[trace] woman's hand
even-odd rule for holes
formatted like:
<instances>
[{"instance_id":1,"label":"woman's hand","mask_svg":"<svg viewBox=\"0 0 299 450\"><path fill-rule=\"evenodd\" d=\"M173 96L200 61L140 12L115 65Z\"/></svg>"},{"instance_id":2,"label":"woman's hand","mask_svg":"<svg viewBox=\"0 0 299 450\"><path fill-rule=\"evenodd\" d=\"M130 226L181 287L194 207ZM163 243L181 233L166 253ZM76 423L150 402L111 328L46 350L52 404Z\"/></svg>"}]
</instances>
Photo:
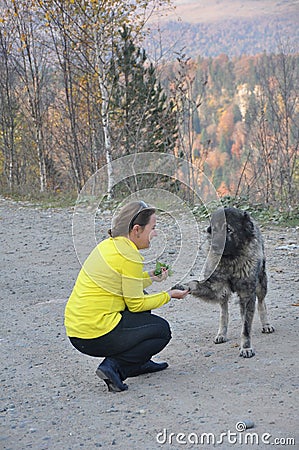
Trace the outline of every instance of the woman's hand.
<instances>
[{"instance_id":1,"label":"woman's hand","mask_svg":"<svg viewBox=\"0 0 299 450\"><path fill-rule=\"evenodd\" d=\"M182 299L186 297L186 295L190 293L190 291L188 290L170 289L172 290L167 291L169 294L171 298Z\"/></svg>"},{"instance_id":2,"label":"woman's hand","mask_svg":"<svg viewBox=\"0 0 299 450\"><path fill-rule=\"evenodd\" d=\"M161 269L162 271L161 275L155 275L154 273L155 271L153 270L149 272L150 278L153 280L151 281L160 282L166 280L169 274L168 271L168 269L162 267Z\"/></svg>"}]
</instances>

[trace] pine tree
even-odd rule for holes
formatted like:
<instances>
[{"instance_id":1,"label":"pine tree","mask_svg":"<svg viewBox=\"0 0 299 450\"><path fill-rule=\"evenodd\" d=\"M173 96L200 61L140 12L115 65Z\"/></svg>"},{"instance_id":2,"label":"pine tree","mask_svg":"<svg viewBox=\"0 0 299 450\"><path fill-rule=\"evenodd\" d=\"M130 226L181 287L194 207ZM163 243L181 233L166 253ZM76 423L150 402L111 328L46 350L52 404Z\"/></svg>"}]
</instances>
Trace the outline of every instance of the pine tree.
<instances>
[{"instance_id":1,"label":"pine tree","mask_svg":"<svg viewBox=\"0 0 299 450\"><path fill-rule=\"evenodd\" d=\"M158 80L155 67L150 63L144 50L136 46L127 27L124 27L120 33L122 40L116 51L116 58L111 69L115 80L112 99L114 114L112 118L114 133L114 142L118 145L121 154L128 154L144 152L173 152L177 134L175 116L173 105L167 98Z\"/></svg>"}]
</instances>

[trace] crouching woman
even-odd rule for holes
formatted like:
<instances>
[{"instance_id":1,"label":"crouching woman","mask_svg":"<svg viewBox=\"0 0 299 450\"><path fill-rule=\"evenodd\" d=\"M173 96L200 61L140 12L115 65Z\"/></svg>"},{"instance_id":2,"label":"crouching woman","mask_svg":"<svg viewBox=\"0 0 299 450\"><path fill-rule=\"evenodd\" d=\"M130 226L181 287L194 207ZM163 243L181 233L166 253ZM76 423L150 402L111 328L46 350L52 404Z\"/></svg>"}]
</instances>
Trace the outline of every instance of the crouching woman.
<instances>
[{"instance_id":1,"label":"crouching woman","mask_svg":"<svg viewBox=\"0 0 299 450\"><path fill-rule=\"evenodd\" d=\"M150 295L144 294L144 289L156 281L167 279L168 273L165 269L161 276L155 276L153 271L143 272L143 258L139 250L149 248L151 239L156 235L156 218L155 209L139 201L133 201L121 208L118 215L113 219L110 237L99 243L87 258L79 274L65 309L65 322L66 332L73 346L82 353L92 356L105 358L98 367L95 373L108 384L108 391L117 392L128 390L128 386L123 382L126 378L163 370L169 366L166 362L158 363L151 360L152 356L158 354L170 341L171 333L168 321L150 312L169 302L171 298L183 299L189 292L174 289Z\"/></svg>"}]
</instances>

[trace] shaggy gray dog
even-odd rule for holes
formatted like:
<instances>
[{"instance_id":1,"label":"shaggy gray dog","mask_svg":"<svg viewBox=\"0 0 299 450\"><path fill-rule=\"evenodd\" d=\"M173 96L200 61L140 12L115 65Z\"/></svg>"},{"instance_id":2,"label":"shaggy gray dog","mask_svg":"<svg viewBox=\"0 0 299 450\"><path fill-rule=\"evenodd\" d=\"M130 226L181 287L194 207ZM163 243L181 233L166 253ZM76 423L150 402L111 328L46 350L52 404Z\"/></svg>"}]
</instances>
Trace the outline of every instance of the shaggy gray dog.
<instances>
[{"instance_id":1,"label":"shaggy gray dog","mask_svg":"<svg viewBox=\"0 0 299 450\"><path fill-rule=\"evenodd\" d=\"M251 329L255 309L256 297L258 301L257 307L262 326L262 333L271 333L275 330L268 322L265 298L267 291L267 278L265 266L265 256L262 236L258 226L247 213L235 208L220 208L212 214L210 225L207 230L210 248L205 269L205 281L192 281L186 284L191 294L205 301L212 303L216 302L220 304L220 321L218 333L214 341L218 344L227 341L228 315L228 302L231 295L235 292L239 297L242 325L240 355L245 358L250 358L255 354L251 344Z\"/></svg>"}]
</instances>

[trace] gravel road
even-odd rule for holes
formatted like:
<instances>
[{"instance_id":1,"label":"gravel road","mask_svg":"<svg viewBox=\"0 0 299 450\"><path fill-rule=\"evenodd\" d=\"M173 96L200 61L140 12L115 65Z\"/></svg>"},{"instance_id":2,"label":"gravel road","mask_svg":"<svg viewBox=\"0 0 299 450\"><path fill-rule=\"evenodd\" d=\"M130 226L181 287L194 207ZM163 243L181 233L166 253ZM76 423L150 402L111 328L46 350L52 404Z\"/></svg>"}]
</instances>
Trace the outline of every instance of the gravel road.
<instances>
[{"instance_id":1,"label":"gravel road","mask_svg":"<svg viewBox=\"0 0 299 450\"><path fill-rule=\"evenodd\" d=\"M170 322L173 335L172 341L155 360L167 360L170 366L165 372L128 379L129 391L115 394L107 392L105 384L94 375L99 360L81 354L72 347L65 335L63 320L64 307L78 273L80 266L72 241L73 209L43 209L2 199L0 203L1 281L2 306L0 339L1 347L1 427L0 448L7 450L35 449L66 450L104 448L139 450L194 448L266 448L299 448L298 406L299 376L298 341L299 295L299 247L298 228L263 227L268 265L269 287L267 302L270 319L276 331L271 336L263 334L256 314L252 333L256 356L245 360L238 356L240 322L238 304L233 300L230 306L229 342L217 346L212 342L218 326L218 309L189 296L183 301L173 301L159 309L159 314ZM159 255L173 264L172 284L178 281L182 273L188 277L197 275L201 261L200 257L193 263L192 247L179 254L180 236L176 231L176 225L161 214L160 220L161 238L146 257L146 264ZM101 240L110 224L110 213L106 211L97 216L97 235ZM243 421L254 428L241 432ZM156 284L151 289L156 292L164 287ZM204 224L199 224L200 233Z\"/></svg>"}]
</instances>

